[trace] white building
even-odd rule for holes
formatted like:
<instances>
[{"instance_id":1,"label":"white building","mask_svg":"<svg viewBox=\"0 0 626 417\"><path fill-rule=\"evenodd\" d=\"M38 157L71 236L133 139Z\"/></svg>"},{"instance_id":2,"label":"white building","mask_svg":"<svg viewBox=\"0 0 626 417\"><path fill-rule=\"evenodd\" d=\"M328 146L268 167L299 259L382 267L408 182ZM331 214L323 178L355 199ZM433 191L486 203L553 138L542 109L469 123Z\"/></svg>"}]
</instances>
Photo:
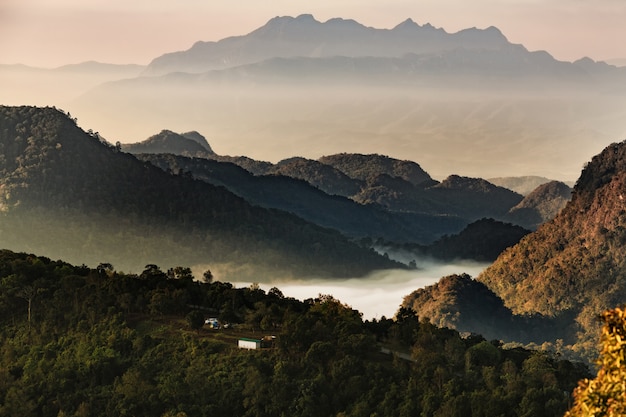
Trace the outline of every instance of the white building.
<instances>
[{"instance_id":1,"label":"white building","mask_svg":"<svg viewBox=\"0 0 626 417\"><path fill-rule=\"evenodd\" d=\"M240 338L238 341L238 347L242 349L260 349L262 341L261 340L246 338Z\"/></svg>"}]
</instances>

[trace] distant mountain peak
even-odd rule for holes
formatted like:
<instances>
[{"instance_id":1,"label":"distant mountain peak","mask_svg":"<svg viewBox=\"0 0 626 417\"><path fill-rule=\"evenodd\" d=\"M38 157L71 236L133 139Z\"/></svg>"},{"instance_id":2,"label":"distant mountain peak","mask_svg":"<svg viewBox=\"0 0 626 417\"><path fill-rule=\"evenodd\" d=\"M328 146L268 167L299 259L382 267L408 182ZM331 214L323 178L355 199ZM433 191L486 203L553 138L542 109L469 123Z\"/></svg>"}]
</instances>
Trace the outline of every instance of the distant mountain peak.
<instances>
[{"instance_id":1,"label":"distant mountain peak","mask_svg":"<svg viewBox=\"0 0 626 417\"><path fill-rule=\"evenodd\" d=\"M132 144L124 144L121 149L130 153L170 153L180 155L202 156L215 154L204 136L195 131L187 132L181 134L165 129L158 134L152 136L143 142Z\"/></svg>"},{"instance_id":2,"label":"distant mountain peak","mask_svg":"<svg viewBox=\"0 0 626 417\"><path fill-rule=\"evenodd\" d=\"M260 62L274 58L310 57L315 58L340 56L345 57L401 57L407 54L437 53L461 48L469 50L497 50L509 42L496 27L490 27L484 30L473 28L451 34L440 28L436 28L429 24L421 26L409 17L391 30L368 27L354 20L336 17L323 22L317 21L312 14L302 14L296 17L286 16L277 16L271 19L264 25L246 35L229 37L216 42L206 42L196 43L190 50L170 53L154 59L145 72L150 75L160 75L172 72L185 72L196 73Z\"/></svg>"},{"instance_id":3,"label":"distant mountain peak","mask_svg":"<svg viewBox=\"0 0 626 417\"><path fill-rule=\"evenodd\" d=\"M410 18L408 18L393 28L392 30L403 30L416 28L420 28L420 26Z\"/></svg>"},{"instance_id":4,"label":"distant mountain peak","mask_svg":"<svg viewBox=\"0 0 626 417\"><path fill-rule=\"evenodd\" d=\"M316 20L312 14L300 14L302 15L297 16L295 20L301 22L314 22L318 23L320 22Z\"/></svg>"},{"instance_id":5,"label":"distant mountain peak","mask_svg":"<svg viewBox=\"0 0 626 417\"><path fill-rule=\"evenodd\" d=\"M490 26L485 29L481 29L474 27L462 30L456 33L457 36L461 36L463 38L467 41L475 41L479 39L492 45L490 46L509 44L508 39L504 35L496 26Z\"/></svg>"}]
</instances>

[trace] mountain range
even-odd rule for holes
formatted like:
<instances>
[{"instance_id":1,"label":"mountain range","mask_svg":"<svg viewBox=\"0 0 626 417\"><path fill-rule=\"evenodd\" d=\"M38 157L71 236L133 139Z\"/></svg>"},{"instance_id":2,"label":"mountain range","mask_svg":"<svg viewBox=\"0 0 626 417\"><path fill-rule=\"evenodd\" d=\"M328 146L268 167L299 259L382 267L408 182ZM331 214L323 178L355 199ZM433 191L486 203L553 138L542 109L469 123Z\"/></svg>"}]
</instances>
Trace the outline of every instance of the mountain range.
<instances>
[{"instance_id":1,"label":"mountain range","mask_svg":"<svg viewBox=\"0 0 626 417\"><path fill-rule=\"evenodd\" d=\"M181 175L173 175L137 159L102 140L98 134L81 130L72 118L54 108L18 107L0 107L0 181L2 193L0 199L1 223L0 246L93 264L111 263L127 270L140 270L145 264L204 265L211 264L218 276L243 278L251 274L256 280L295 276L358 276L377 269L402 266L350 241L338 232L309 223L283 211L270 210L255 206L225 189Z\"/></svg>"},{"instance_id":2,"label":"mountain range","mask_svg":"<svg viewBox=\"0 0 626 417\"><path fill-rule=\"evenodd\" d=\"M204 138L198 139L206 148L198 151L198 144L186 138L184 134L163 131L139 143L122 145L122 149L169 172L185 173L216 185L221 185L254 204L288 211L312 222L339 230L350 237L382 239L395 242L428 244L444 235L457 233L470 223L485 217L506 221L517 219L516 224L534 227L555 215L562 206L563 195L553 196L541 188L526 198L510 190L496 186L482 179L452 175L441 182L435 180L414 161L394 159L384 155L340 154L325 156L315 161L296 156L274 164L256 161L249 158L222 156L215 154ZM508 213L521 204L526 215ZM562 184L565 190L569 190L568 185Z\"/></svg>"},{"instance_id":3,"label":"mountain range","mask_svg":"<svg viewBox=\"0 0 626 417\"><path fill-rule=\"evenodd\" d=\"M166 54L153 60L146 69L145 73L151 75L160 75L173 72L203 72L214 69L220 69L258 62L273 58L312 57L316 58L342 56L349 57L374 56L395 57L410 53L429 53L460 48L473 49L496 49L506 44L507 40L497 28L493 27L483 30L473 28L451 34L427 24L422 27L409 18L390 30L367 27L353 20L337 18L322 22L317 21L312 15L304 14L296 17L285 16L273 18L263 26L244 36L233 36L217 42L197 42L189 50Z\"/></svg>"},{"instance_id":4,"label":"mountain range","mask_svg":"<svg viewBox=\"0 0 626 417\"><path fill-rule=\"evenodd\" d=\"M54 108L2 107L2 201L2 246L85 263L112 263L133 271L155 261L193 265L212 264L223 277L253 274L261 280L293 276L358 276L379 268L407 267L377 255L371 248L384 244L412 247L415 260L426 255L446 259L461 257L484 260L488 251L499 253L528 233L504 222L496 234L493 224L475 221L485 217L506 217L507 210L524 200L521 195L479 179L452 176L439 183L414 162L380 155L342 154L328 156L317 161L295 158L276 164L244 158L217 155L203 136L193 131L181 135L165 130L136 145L108 144L96 131L83 132L70 116ZM491 236L481 254L466 252L451 236L471 226L462 236ZM256 175L236 163L259 170ZM155 153L127 154L124 150Z\"/></svg>"}]
</instances>

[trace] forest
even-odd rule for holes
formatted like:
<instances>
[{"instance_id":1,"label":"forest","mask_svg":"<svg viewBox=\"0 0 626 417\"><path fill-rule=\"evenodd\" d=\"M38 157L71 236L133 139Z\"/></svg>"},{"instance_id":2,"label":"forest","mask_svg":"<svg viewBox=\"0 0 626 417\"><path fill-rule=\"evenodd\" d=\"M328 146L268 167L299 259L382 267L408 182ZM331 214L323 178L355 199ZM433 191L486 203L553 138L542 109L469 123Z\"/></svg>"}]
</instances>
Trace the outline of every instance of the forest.
<instances>
[{"instance_id":1,"label":"forest","mask_svg":"<svg viewBox=\"0 0 626 417\"><path fill-rule=\"evenodd\" d=\"M103 263L92 269L30 254L1 250L0 261L0 416L78 416L97 415L120 416L216 416L552 416L563 415L572 403L571 393L579 381L592 375L585 365L560 359L558 355L519 348L504 349L498 341L439 327L417 316L412 308L400 307L395 317L364 321L360 313L328 294L303 301L284 296L278 287L265 292L254 285L242 289L213 279L210 270L195 278L187 266L162 270L151 263L139 274L118 273L112 264ZM237 349L239 337L258 338L274 335L274 344L259 350ZM213 330L203 323L207 317L216 317L223 326Z\"/></svg>"}]
</instances>

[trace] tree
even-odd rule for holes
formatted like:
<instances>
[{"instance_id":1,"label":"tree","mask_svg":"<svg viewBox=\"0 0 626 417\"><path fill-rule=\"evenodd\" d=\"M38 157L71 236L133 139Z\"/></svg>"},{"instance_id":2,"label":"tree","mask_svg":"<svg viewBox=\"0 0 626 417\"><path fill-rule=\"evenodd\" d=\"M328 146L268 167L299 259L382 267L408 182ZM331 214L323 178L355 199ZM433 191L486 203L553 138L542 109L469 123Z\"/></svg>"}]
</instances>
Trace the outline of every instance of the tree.
<instances>
[{"instance_id":1,"label":"tree","mask_svg":"<svg viewBox=\"0 0 626 417\"><path fill-rule=\"evenodd\" d=\"M198 310L192 310L191 312L187 314L186 318L187 322L191 329L196 330L197 334L199 331L202 327L204 324L204 315Z\"/></svg>"},{"instance_id":2,"label":"tree","mask_svg":"<svg viewBox=\"0 0 626 417\"><path fill-rule=\"evenodd\" d=\"M203 282L207 283L211 283L212 282L214 277L211 271L207 269L203 274Z\"/></svg>"},{"instance_id":3,"label":"tree","mask_svg":"<svg viewBox=\"0 0 626 417\"><path fill-rule=\"evenodd\" d=\"M598 362L600 369L594 380L585 379L579 382L579 386L574 390L574 406L566 413L565 417L617 417L626 415L626 361L626 311L618 308L603 312L601 318L604 323L601 336L602 348Z\"/></svg>"},{"instance_id":4,"label":"tree","mask_svg":"<svg viewBox=\"0 0 626 417\"><path fill-rule=\"evenodd\" d=\"M170 268L167 272L168 278L174 279L185 280L185 279L189 280L193 280L193 274L190 268L188 267L176 266L178 267Z\"/></svg>"},{"instance_id":5,"label":"tree","mask_svg":"<svg viewBox=\"0 0 626 417\"><path fill-rule=\"evenodd\" d=\"M26 285L16 292L16 296L23 299L27 301L28 305L28 313L27 317L28 323L28 327L29 333L31 328L31 320L32 304L34 297L42 290L38 290L34 285Z\"/></svg>"}]
</instances>

